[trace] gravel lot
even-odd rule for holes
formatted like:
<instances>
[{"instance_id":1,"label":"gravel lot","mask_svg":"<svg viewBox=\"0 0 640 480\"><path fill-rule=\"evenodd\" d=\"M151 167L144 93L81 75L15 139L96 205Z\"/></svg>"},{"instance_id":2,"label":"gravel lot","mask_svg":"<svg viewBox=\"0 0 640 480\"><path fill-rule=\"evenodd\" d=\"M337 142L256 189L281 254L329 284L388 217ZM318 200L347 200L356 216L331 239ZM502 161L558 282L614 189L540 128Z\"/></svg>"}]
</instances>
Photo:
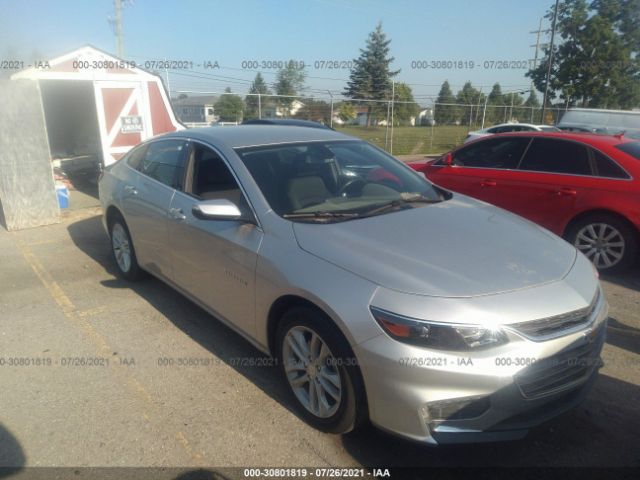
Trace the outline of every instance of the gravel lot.
<instances>
[{"instance_id":1,"label":"gravel lot","mask_svg":"<svg viewBox=\"0 0 640 480\"><path fill-rule=\"evenodd\" d=\"M13 233L0 229L0 358L6 361L0 368L0 466L176 466L194 468L230 466L562 466L640 466L640 272L638 268L622 277L602 279L612 314L603 356L605 365L593 392L581 407L532 431L526 439L511 443L431 448L397 439L372 428L344 436L326 435L313 430L295 416L275 368L242 366L237 359L261 356L249 343L155 278L133 286L116 278L97 208L70 213L60 224ZM29 358L29 365L7 366L8 358ZM200 365L175 366L179 358L199 359ZM75 364L78 357L93 358L93 365Z\"/></svg>"}]
</instances>

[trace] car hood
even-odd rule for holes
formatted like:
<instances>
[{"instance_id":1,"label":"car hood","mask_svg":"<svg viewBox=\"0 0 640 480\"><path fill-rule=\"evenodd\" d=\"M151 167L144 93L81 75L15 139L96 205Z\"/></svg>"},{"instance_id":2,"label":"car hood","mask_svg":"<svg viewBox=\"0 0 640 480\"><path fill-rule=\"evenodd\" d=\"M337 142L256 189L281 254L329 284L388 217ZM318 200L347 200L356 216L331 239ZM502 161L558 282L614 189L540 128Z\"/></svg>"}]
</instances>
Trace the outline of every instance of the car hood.
<instances>
[{"instance_id":1,"label":"car hood","mask_svg":"<svg viewBox=\"0 0 640 480\"><path fill-rule=\"evenodd\" d=\"M431 296L464 297L492 294L525 288L556 281L563 278L571 268L576 258L576 251L571 245L548 231L499 208L456 194L451 200L366 218L330 224L294 223L293 229L299 246L305 251L351 272L383 287L407 293Z\"/></svg>"}]
</instances>

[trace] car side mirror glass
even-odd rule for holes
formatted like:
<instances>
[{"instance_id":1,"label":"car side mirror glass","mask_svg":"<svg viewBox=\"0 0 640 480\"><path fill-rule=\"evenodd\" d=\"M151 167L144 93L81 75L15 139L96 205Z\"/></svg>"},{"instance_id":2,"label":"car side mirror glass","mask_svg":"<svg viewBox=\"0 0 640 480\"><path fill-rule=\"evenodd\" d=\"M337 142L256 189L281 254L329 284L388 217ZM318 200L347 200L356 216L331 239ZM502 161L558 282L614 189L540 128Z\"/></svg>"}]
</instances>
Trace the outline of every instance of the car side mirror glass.
<instances>
[{"instance_id":1,"label":"car side mirror glass","mask_svg":"<svg viewBox=\"0 0 640 480\"><path fill-rule=\"evenodd\" d=\"M215 199L211 200L207 200L194 204L192 208L192 212L195 217L202 220L246 220L243 215L239 207L231 201L227 199Z\"/></svg>"}]
</instances>

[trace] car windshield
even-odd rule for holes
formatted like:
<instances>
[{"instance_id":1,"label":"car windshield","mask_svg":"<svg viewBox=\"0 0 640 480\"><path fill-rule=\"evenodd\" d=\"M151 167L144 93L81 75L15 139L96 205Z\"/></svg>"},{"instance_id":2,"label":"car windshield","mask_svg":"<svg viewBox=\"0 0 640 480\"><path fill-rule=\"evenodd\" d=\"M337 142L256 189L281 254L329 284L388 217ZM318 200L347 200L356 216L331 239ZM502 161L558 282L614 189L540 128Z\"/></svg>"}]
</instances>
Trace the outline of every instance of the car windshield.
<instances>
[{"instance_id":1,"label":"car windshield","mask_svg":"<svg viewBox=\"0 0 640 480\"><path fill-rule=\"evenodd\" d=\"M328 222L343 221L391 212L407 208L413 208L445 200L448 195L393 158L370 144L360 141L342 141L338 142L314 142L243 148L236 151L252 175L272 209L281 216L296 221Z\"/></svg>"}]
</instances>

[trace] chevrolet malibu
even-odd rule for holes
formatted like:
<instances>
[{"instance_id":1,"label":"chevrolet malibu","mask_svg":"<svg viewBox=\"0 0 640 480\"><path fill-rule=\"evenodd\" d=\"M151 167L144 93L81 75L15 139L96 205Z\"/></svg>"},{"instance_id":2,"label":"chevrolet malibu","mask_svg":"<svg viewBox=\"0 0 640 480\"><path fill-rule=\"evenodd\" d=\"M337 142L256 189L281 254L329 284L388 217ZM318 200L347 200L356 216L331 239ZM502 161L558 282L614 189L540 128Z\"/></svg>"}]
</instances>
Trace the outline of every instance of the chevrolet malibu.
<instances>
[{"instance_id":1,"label":"chevrolet malibu","mask_svg":"<svg viewBox=\"0 0 640 480\"><path fill-rule=\"evenodd\" d=\"M245 126L236 128L187 130L156 137L139 145L104 172L98 188L115 263L123 278L135 281L148 272L166 282L275 359L299 415L318 429L344 434L368 421L399 436L431 444L503 440L523 437L529 428L581 403L598 374L608 308L591 262L571 245L546 230L501 209L433 185L421 175L370 144L330 130L275 126Z\"/></svg>"}]
</instances>

